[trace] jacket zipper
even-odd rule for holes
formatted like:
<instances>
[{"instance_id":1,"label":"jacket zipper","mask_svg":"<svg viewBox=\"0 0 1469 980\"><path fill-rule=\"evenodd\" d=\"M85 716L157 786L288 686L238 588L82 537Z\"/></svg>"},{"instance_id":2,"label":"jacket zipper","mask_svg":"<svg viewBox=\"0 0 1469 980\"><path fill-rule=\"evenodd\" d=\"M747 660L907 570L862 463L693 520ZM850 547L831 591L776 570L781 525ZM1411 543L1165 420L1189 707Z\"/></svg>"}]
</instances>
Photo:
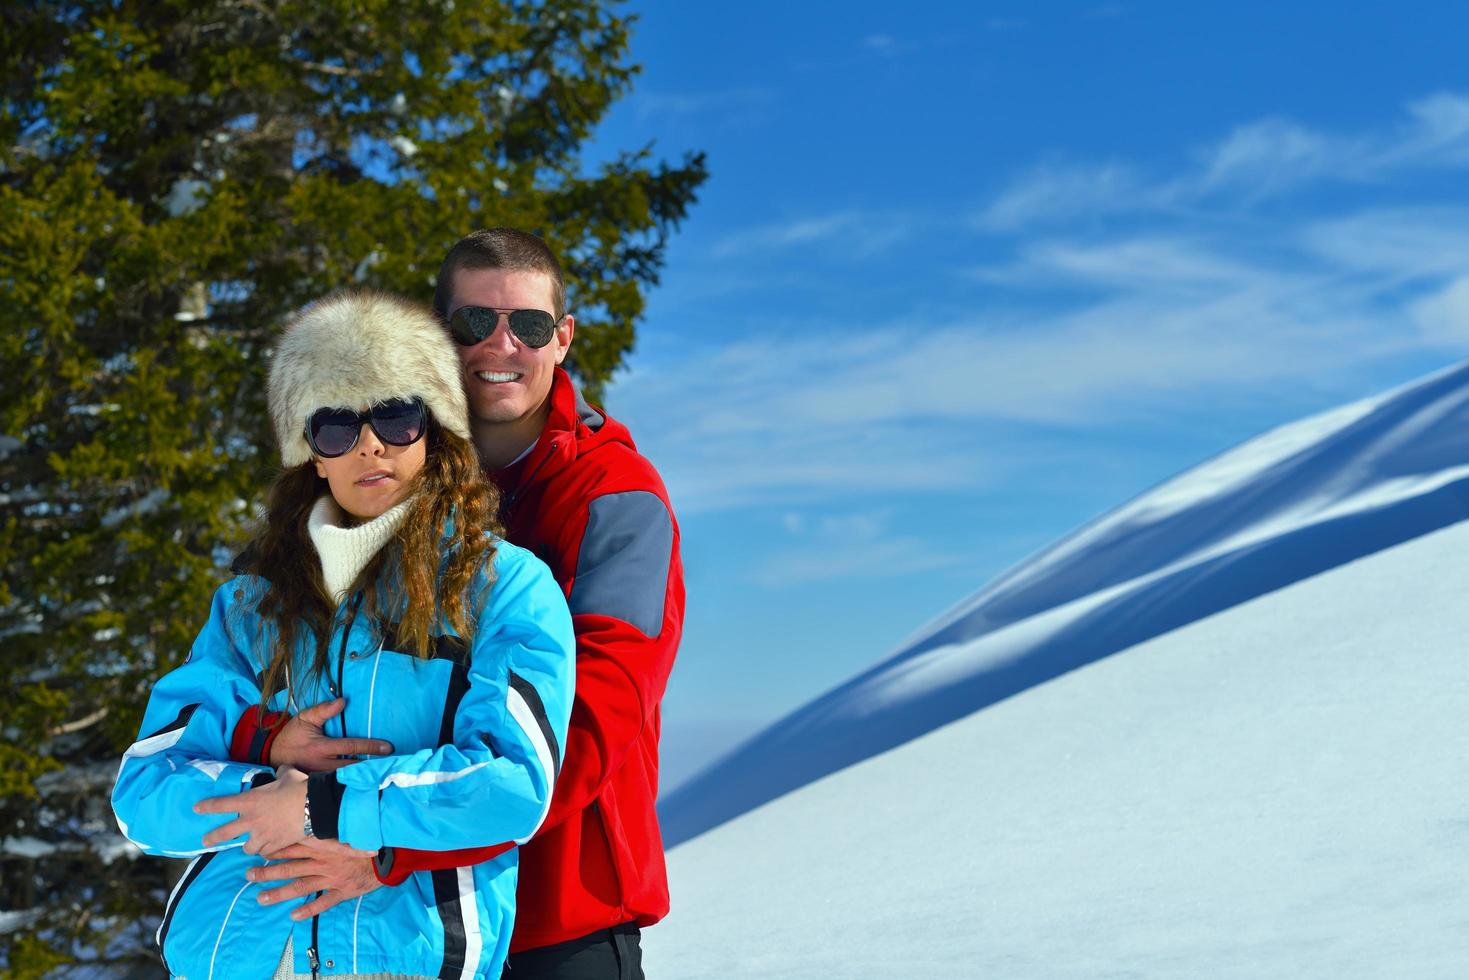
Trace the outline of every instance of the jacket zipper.
<instances>
[{"instance_id":1,"label":"jacket zipper","mask_svg":"<svg viewBox=\"0 0 1469 980\"><path fill-rule=\"evenodd\" d=\"M308 949L308 958L313 980L318 980L320 963L317 947L318 937L318 916L313 916L312 923L312 940L311 945ZM315 895L320 896L319 892Z\"/></svg>"},{"instance_id":2,"label":"jacket zipper","mask_svg":"<svg viewBox=\"0 0 1469 980\"><path fill-rule=\"evenodd\" d=\"M364 593L358 591L355 595L343 628L342 640L339 646L337 678L335 686L328 684L334 697L344 697L344 669L346 650L350 637L350 632L364 598ZM319 914L312 917L312 940L307 952L313 980L319 980L320 959L318 947L319 935ZM338 718L342 737L346 736L345 711ZM321 896L321 892L316 892L313 898Z\"/></svg>"},{"instance_id":3,"label":"jacket zipper","mask_svg":"<svg viewBox=\"0 0 1469 980\"><path fill-rule=\"evenodd\" d=\"M359 591L355 595L343 628L343 635L339 646L336 682L334 686L329 683L330 691L334 697L344 697L344 667L348 643L350 638L350 632L356 617L365 597L365 593ZM345 710L337 717L341 728L341 737L346 737L345 720Z\"/></svg>"},{"instance_id":4,"label":"jacket zipper","mask_svg":"<svg viewBox=\"0 0 1469 980\"><path fill-rule=\"evenodd\" d=\"M508 527L511 513L515 505L532 484L534 478L544 466L559 447L559 440L553 440L550 444L546 453L542 455L536 466L527 477L519 481L517 488L503 503L501 507L501 514L504 522Z\"/></svg>"}]
</instances>

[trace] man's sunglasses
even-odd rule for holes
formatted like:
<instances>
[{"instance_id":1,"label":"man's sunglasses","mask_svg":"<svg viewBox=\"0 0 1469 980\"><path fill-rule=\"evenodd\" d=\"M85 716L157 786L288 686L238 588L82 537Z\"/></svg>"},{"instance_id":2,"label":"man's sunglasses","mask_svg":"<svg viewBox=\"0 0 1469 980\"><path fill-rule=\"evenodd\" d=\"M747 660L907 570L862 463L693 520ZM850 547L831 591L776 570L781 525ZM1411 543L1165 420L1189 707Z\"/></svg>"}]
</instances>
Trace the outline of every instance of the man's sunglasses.
<instances>
[{"instance_id":1,"label":"man's sunglasses","mask_svg":"<svg viewBox=\"0 0 1469 980\"><path fill-rule=\"evenodd\" d=\"M395 399L371 406L365 413L342 408L322 408L314 412L307 421L305 436L313 452L319 457L336 458L348 452L357 444L363 423L369 424L383 443L400 447L410 445L423 437L427 427L427 409L421 399Z\"/></svg>"},{"instance_id":2,"label":"man's sunglasses","mask_svg":"<svg viewBox=\"0 0 1469 980\"><path fill-rule=\"evenodd\" d=\"M547 345L553 337L557 321L551 313L538 309L515 309L505 310L476 306L465 306L456 310L449 319L450 332L455 342L463 346L472 346L483 341L495 331L502 313L507 316L510 330L520 343L527 347L538 349Z\"/></svg>"}]
</instances>

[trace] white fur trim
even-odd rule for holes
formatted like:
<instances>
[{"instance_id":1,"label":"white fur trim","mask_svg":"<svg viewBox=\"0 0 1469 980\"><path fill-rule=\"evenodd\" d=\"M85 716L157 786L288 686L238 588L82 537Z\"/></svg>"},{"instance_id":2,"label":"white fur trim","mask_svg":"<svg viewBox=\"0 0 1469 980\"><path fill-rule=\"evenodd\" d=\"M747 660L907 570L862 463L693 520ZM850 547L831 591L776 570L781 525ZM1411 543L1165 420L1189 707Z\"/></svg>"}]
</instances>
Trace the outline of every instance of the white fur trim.
<instances>
[{"instance_id":1,"label":"white fur trim","mask_svg":"<svg viewBox=\"0 0 1469 980\"><path fill-rule=\"evenodd\" d=\"M467 440L471 438L460 361L451 338L431 311L391 295L364 291L335 293L304 308L287 325L273 353L268 382L269 407L285 467L295 467L312 459L304 433L306 420L315 410L325 407L360 409L395 398L421 397L440 425Z\"/></svg>"}]
</instances>

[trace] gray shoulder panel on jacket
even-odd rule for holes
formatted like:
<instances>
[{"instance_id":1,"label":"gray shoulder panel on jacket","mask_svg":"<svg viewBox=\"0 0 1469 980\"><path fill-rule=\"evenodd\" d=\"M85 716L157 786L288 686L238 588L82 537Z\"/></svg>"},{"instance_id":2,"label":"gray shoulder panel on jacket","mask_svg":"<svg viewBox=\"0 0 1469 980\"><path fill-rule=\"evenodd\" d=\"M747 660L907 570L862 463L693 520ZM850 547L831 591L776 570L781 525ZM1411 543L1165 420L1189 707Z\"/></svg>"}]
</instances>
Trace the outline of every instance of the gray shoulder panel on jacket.
<instances>
[{"instance_id":1,"label":"gray shoulder panel on jacket","mask_svg":"<svg viewBox=\"0 0 1469 980\"><path fill-rule=\"evenodd\" d=\"M646 491L630 491L603 495L591 500L569 604L572 614L598 614L625 621L650 638L662 631L667 584L673 544L673 528L669 511L657 494Z\"/></svg>"}]
</instances>

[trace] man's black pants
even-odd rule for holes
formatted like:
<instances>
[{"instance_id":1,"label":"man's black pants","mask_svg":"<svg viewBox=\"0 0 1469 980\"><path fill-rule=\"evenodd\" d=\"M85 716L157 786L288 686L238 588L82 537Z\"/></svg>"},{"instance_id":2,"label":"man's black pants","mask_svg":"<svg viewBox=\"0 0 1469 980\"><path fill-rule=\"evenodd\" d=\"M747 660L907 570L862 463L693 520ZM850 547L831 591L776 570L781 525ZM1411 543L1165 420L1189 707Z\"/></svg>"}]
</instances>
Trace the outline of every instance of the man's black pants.
<instances>
[{"instance_id":1,"label":"man's black pants","mask_svg":"<svg viewBox=\"0 0 1469 980\"><path fill-rule=\"evenodd\" d=\"M523 951L509 956L502 976L503 980L645 980L641 964L640 931L636 925L628 923L554 945Z\"/></svg>"}]
</instances>

